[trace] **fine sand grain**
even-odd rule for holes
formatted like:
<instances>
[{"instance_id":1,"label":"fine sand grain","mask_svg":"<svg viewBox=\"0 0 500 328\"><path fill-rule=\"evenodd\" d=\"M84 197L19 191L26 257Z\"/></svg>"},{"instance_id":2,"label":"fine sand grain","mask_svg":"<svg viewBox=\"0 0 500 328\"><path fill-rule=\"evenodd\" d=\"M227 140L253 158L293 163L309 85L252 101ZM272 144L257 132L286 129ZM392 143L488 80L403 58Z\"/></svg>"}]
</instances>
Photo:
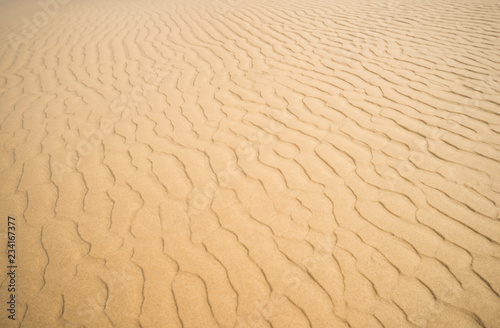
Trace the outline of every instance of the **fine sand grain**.
<instances>
[{"instance_id":1,"label":"fine sand grain","mask_svg":"<svg viewBox=\"0 0 500 328\"><path fill-rule=\"evenodd\" d=\"M209 327L325 328L364 327L500 327L500 3L495 0L391 0L387 1L307 0L67 0L17 1L0 1L0 232L1 262L0 327L50 328ZM8 320L7 218L16 218L16 321Z\"/></svg>"}]
</instances>

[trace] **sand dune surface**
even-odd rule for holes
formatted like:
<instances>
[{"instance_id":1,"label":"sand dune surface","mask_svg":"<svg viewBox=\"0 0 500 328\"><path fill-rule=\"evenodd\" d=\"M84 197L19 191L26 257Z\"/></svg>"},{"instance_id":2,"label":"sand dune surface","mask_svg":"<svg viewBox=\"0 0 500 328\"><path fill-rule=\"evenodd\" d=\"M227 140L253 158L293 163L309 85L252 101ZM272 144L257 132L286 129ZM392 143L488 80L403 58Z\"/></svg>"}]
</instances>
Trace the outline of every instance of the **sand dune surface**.
<instances>
[{"instance_id":1,"label":"sand dune surface","mask_svg":"<svg viewBox=\"0 0 500 328\"><path fill-rule=\"evenodd\" d=\"M8 215L16 219L16 321L7 318L9 276L2 273L0 327L186 327L331 328L346 327L500 327L500 2L491 0L396 0L378 1L356 0L213 0L46 0L0 2L0 41L0 245L6 250ZM0 261L7 274L7 250Z\"/></svg>"}]
</instances>

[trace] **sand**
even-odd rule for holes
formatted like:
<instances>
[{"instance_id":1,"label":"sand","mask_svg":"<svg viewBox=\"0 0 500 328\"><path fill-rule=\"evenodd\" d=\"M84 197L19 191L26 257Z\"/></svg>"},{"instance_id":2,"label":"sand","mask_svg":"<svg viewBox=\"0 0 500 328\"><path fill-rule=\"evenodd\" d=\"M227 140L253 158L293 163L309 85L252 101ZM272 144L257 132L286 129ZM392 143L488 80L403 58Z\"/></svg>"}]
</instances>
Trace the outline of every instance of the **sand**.
<instances>
[{"instance_id":1,"label":"sand","mask_svg":"<svg viewBox=\"0 0 500 328\"><path fill-rule=\"evenodd\" d=\"M0 2L0 245L6 250L8 215L16 219L16 321L8 319L7 251L1 255L0 327L202 327L318 327L500 327L500 3L492 0L354 1L328 0L226 0L118 0L12 1Z\"/></svg>"}]
</instances>

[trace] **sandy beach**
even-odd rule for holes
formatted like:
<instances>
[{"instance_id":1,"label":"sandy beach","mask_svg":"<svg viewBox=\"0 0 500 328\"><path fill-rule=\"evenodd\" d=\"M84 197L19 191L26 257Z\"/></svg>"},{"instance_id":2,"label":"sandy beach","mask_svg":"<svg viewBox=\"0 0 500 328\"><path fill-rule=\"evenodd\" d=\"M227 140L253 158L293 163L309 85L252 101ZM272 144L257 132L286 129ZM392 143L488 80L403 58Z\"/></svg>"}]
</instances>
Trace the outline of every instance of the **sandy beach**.
<instances>
[{"instance_id":1,"label":"sandy beach","mask_svg":"<svg viewBox=\"0 0 500 328\"><path fill-rule=\"evenodd\" d=\"M0 244L1 250L0 327L46 328L225 327L237 328L500 327L500 2L492 0L353 0L122 0L0 0Z\"/></svg>"}]
</instances>

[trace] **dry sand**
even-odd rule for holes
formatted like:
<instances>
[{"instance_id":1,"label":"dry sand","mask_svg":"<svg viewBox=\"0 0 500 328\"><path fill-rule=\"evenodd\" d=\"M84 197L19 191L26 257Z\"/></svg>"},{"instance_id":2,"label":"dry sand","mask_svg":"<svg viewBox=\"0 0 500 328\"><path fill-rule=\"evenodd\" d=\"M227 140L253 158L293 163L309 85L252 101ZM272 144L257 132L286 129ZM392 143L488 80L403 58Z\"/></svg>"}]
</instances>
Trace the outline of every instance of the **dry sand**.
<instances>
[{"instance_id":1,"label":"dry sand","mask_svg":"<svg viewBox=\"0 0 500 328\"><path fill-rule=\"evenodd\" d=\"M16 321L7 319L8 284L6 252L2 253L0 327L272 327L276 328L399 327L500 327L500 37L500 2L491 0L355 1L327 0L222 1L164 0L66 0L46 7L35 1L0 2L0 180L1 248L7 249L7 215L16 218Z\"/></svg>"}]
</instances>

